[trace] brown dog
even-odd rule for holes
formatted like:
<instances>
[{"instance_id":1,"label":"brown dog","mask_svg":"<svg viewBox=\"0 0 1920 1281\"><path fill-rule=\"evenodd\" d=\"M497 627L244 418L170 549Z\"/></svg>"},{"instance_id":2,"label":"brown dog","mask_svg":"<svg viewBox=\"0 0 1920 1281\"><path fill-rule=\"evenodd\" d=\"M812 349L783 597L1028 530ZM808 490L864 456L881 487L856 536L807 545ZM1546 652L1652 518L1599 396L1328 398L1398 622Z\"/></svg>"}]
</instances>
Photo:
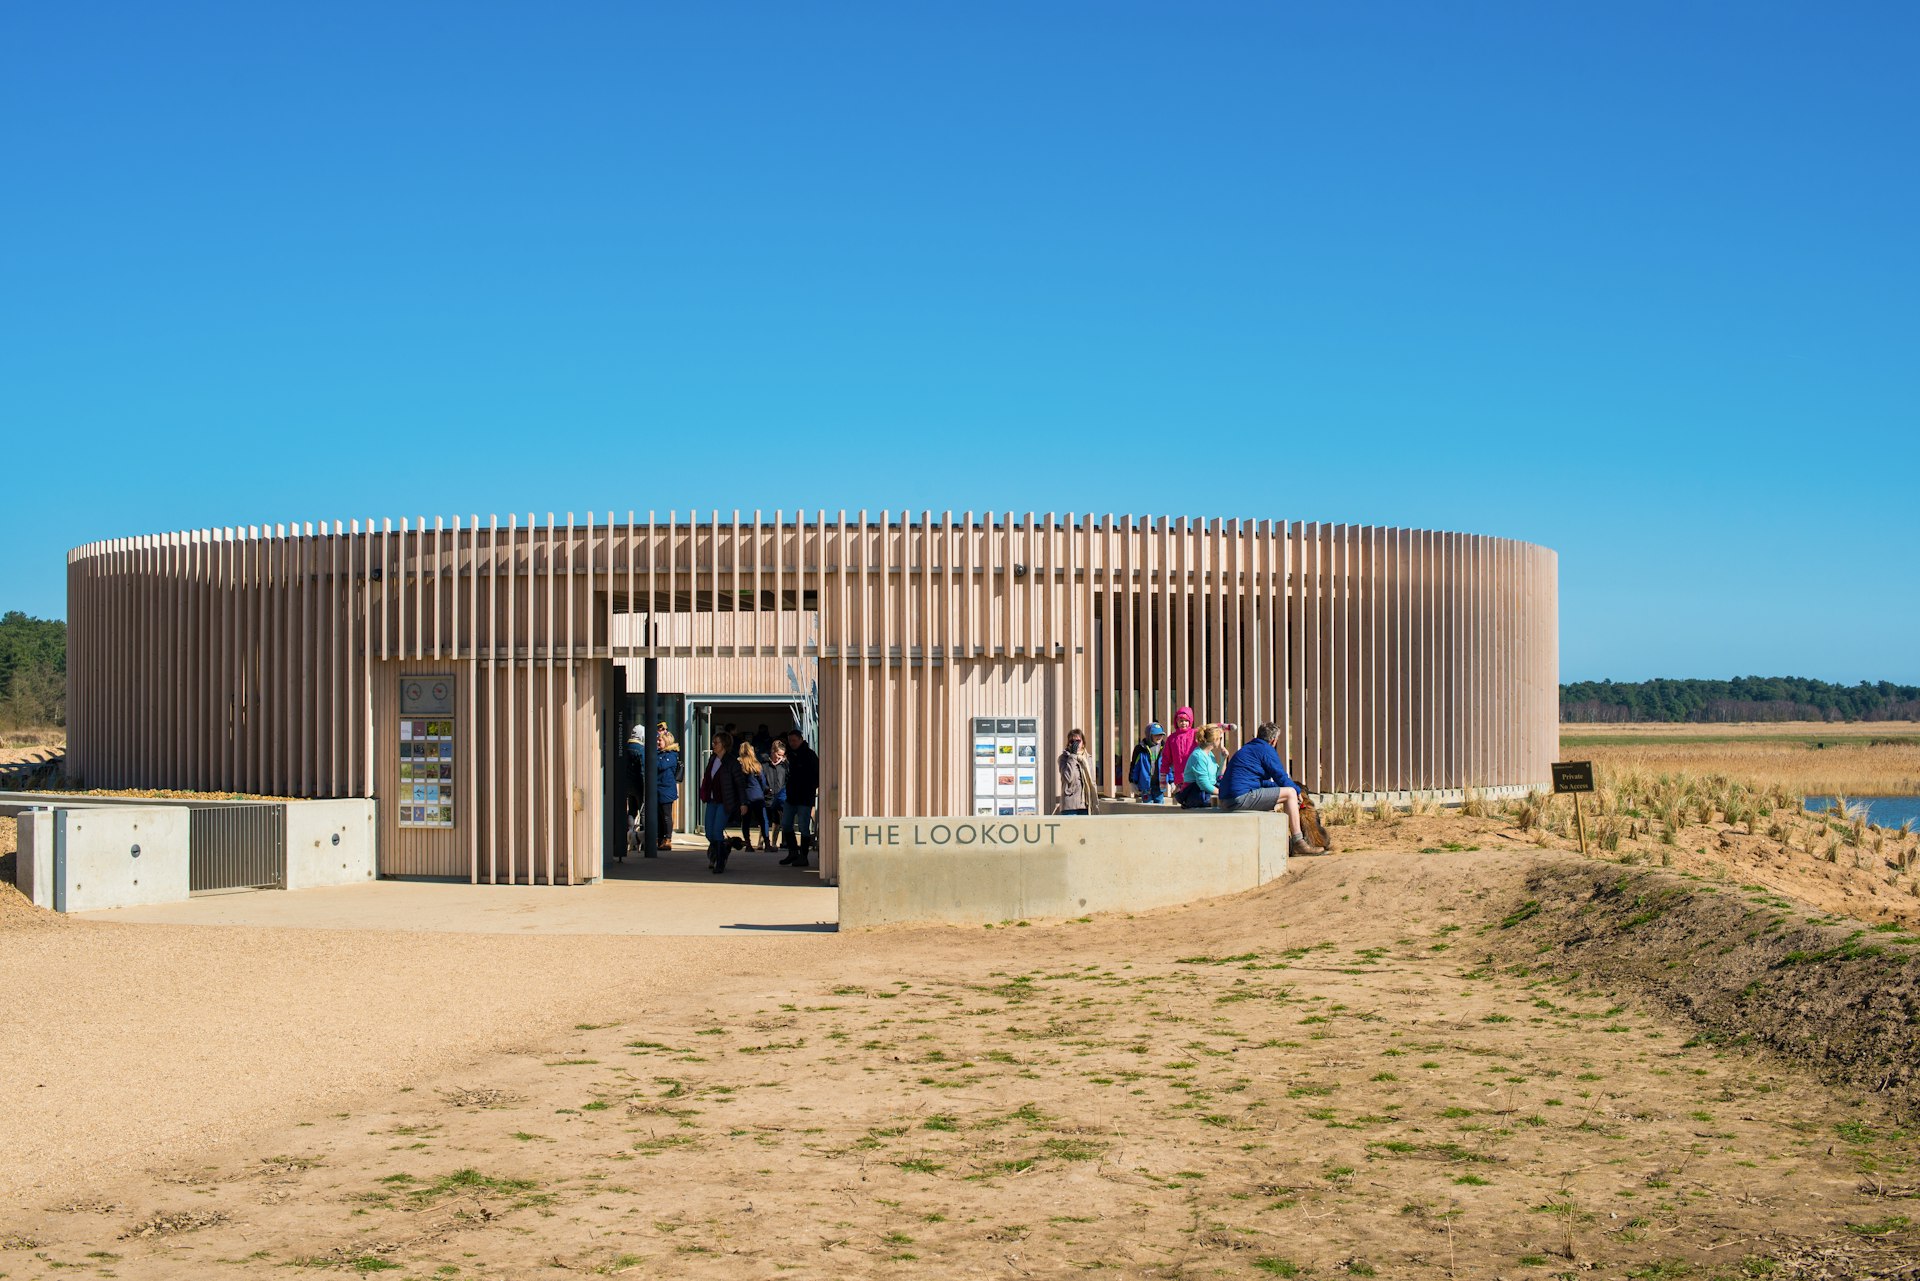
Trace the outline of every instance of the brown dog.
<instances>
[{"instance_id":1,"label":"brown dog","mask_svg":"<svg viewBox=\"0 0 1920 1281\"><path fill-rule=\"evenodd\" d=\"M1329 853L1335 849L1325 825L1308 795L1304 791L1300 794L1299 811L1302 833L1308 843L1319 847Z\"/></svg>"}]
</instances>

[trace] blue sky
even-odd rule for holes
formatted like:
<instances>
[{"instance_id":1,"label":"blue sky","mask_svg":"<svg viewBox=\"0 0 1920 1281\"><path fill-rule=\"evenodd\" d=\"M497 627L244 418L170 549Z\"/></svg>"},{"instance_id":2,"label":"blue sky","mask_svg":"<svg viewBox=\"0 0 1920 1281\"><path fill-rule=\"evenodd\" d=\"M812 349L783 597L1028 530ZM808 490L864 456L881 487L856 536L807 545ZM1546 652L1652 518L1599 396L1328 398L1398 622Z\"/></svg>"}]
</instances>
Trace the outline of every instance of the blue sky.
<instances>
[{"instance_id":1,"label":"blue sky","mask_svg":"<svg viewBox=\"0 0 1920 1281\"><path fill-rule=\"evenodd\" d=\"M1920 400L1919 10L1911 5L984 3L948 4L22 3L0 10L0 114L7 136L0 242L1 607L64 613L64 550L92 538L206 525L454 512L813 507L1156 512L1399 524L1523 537L1560 552L1564 679L1775 674L1920 682L1916 410Z\"/></svg>"}]
</instances>

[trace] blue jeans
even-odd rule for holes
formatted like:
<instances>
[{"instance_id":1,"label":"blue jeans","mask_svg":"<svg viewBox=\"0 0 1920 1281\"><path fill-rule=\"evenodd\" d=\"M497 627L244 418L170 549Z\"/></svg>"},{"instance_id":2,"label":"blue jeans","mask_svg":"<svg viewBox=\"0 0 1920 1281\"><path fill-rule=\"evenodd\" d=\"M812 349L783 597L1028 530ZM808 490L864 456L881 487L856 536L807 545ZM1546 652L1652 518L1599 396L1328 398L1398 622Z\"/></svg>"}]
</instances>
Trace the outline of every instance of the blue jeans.
<instances>
[{"instance_id":1,"label":"blue jeans","mask_svg":"<svg viewBox=\"0 0 1920 1281\"><path fill-rule=\"evenodd\" d=\"M718 802L709 801L705 804L704 817L704 827L708 842L708 849L711 857L724 857L729 851L727 828L729 816L725 806Z\"/></svg>"},{"instance_id":2,"label":"blue jeans","mask_svg":"<svg viewBox=\"0 0 1920 1281\"><path fill-rule=\"evenodd\" d=\"M790 800L785 803L780 832L783 846L804 851L811 842L811 826L814 807L812 803L800 803Z\"/></svg>"}]
</instances>

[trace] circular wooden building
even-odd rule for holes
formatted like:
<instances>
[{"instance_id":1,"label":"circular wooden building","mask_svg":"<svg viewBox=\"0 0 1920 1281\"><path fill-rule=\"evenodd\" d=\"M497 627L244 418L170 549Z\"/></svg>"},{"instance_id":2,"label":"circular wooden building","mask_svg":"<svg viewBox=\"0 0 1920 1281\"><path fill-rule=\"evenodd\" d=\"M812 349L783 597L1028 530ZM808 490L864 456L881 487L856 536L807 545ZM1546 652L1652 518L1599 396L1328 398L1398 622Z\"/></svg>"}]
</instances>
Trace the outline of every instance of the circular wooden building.
<instances>
[{"instance_id":1,"label":"circular wooden building","mask_svg":"<svg viewBox=\"0 0 1920 1281\"><path fill-rule=\"evenodd\" d=\"M822 872L834 875L838 821L853 817L1044 813L1054 806L1052 761L1070 727L1086 731L1104 792L1120 794L1127 755L1146 723L1191 705L1203 720L1282 723L1291 770L1316 791L1400 798L1544 786L1557 744L1557 557L1542 547L1484 536L1346 525L1186 518L824 512L792 514L466 518L226 528L94 542L69 553L69 767L89 785L377 799L381 873L509 882L593 881L623 831L618 760L650 666L661 716L687 741L690 779L710 727L801 726L820 753ZM1015 748L1011 769L977 749L988 738Z\"/></svg>"}]
</instances>

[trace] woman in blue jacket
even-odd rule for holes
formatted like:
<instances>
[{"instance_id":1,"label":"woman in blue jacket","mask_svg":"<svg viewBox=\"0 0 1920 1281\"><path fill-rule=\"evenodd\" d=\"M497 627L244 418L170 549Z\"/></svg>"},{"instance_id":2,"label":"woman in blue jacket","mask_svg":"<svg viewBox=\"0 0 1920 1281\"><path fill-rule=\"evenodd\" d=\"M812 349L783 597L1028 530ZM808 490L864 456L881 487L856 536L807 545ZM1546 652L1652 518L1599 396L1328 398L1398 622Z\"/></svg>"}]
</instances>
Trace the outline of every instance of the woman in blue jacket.
<instances>
[{"instance_id":1,"label":"woman in blue jacket","mask_svg":"<svg viewBox=\"0 0 1920 1281\"><path fill-rule=\"evenodd\" d=\"M658 731L655 758L655 791L658 846L669 848L673 829L674 806L679 797L679 783L681 775L681 754L676 741L670 731L663 728Z\"/></svg>"}]
</instances>

